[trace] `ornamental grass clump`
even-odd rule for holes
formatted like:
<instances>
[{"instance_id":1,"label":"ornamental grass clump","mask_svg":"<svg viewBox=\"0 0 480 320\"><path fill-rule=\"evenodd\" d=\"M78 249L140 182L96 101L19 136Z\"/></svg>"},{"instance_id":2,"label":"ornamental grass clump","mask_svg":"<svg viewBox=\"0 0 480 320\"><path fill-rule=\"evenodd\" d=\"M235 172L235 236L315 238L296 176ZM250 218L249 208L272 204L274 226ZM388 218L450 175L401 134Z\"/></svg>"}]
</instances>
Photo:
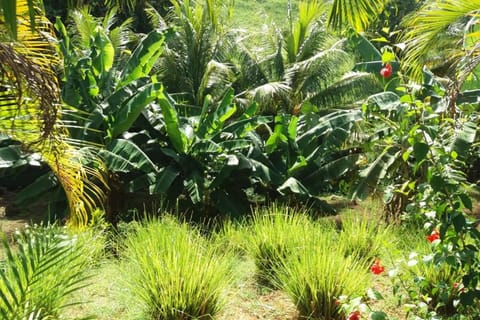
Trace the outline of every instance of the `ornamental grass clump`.
<instances>
[{"instance_id":1,"label":"ornamental grass clump","mask_svg":"<svg viewBox=\"0 0 480 320\"><path fill-rule=\"evenodd\" d=\"M300 249L311 241L318 233L328 232L333 235L333 227L316 226L308 216L301 210L273 205L267 208L259 209L255 212L250 226L245 229L247 251L254 259L257 270L257 277L259 282L263 285L275 288L279 282L276 275L277 264L288 257L296 256Z\"/></svg>"},{"instance_id":2,"label":"ornamental grass clump","mask_svg":"<svg viewBox=\"0 0 480 320\"><path fill-rule=\"evenodd\" d=\"M389 231L389 227L379 224L378 221L371 221L366 218L351 214L352 215L347 215L342 218L342 230L338 237L338 244L343 250L345 255L352 256L365 261L368 264L372 263L376 257L380 256L382 250L385 246L388 239Z\"/></svg>"},{"instance_id":3,"label":"ornamental grass clump","mask_svg":"<svg viewBox=\"0 0 480 320\"><path fill-rule=\"evenodd\" d=\"M345 256L340 248L332 245L331 241L323 237L299 249L296 255L285 257L275 267L275 271L279 280L279 286L285 291L295 304L301 318L314 319L343 319L347 318L341 307L340 298L345 296L354 297L363 295L370 285L371 277L368 273L368 264L351 256Z\"/></svg>"},{"instance_id":4,"label":"ornamental grass clump","mask_svg":"<svg viewBox=\"0 0 480 320\"><path fill-rule=\"evenodd\" d=\"M185 223L181 223L169 216L160 219L153 219L138 225L134 232L126 237L126 247L123 254L125 261L123 268L124 273L129 285L131 295L142 305L145 319L172 320L195 319L211 319L220 311L224 303L224 295L232 281L231 260L225 250L221 251L209 241L201 236L198 231Z\"/></svg>"}]
</instances>

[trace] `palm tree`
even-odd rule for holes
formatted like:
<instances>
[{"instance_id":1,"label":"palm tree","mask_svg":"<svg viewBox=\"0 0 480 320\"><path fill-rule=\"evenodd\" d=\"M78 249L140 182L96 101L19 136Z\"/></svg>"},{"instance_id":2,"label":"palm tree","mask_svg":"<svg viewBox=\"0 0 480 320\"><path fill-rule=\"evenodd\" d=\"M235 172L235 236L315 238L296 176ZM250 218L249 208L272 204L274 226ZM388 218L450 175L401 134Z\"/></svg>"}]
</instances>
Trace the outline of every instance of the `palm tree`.
<instances>
[{"instance_id":1,"label":"palm tree","mask_svg":"<svg viewBox=\"0 0 480 320\"><path fill-rule=\"evenodd\" d=\"M235 48L229 48L229 58L236 71L237 78L234 84L240 98L256 101L263 107L264 111L276 113L278 108L282 108L287 112L298 112L301 107L306 104L312 104L322 109L345 107L381 89L374 74L353 71L355 64L354 57L346 49L343 40L333 35L326 27L323 19L329 8L323 1L312 1L301 1L298 6L299 11L296 19L289 15L289 25L286 31L277 33L273 54L258 58L246 49L235 52Z\"/></svg>"},{"instance_id":2,"label":"palm tree","mask_svg":"<svg viewBox=\"0 0 480 320\"><path fill-rule=\"evenodd\" d=\"M167 45L160 61L158 70L160 78L164 84L167 91L175 96L182 96L176 100L182 100L186 103L197 106L202 105L207 94L211 94L215 97L219 98L223 96L231 81L231 72L229 66L220 61L219 52L224 43L226 31L225 27L226 17L222 5L217 0L195 1L186 0L182 1L172 0L173 7L167 18L169 25L174 27L176 32L167 37Z\"/></svg>"},{"instance_id":3,"label":"palm tree","mask_svg":"<svg viewBox=\"0 0 480 320\"><path fill-rule=\"evenodd\" d=\"M84 225L87 221L89 212L99 205L103 194L102 190L89 179L94 178L103 181L102 175L97 170L81 165L87 155L81 152L70 143L66 130L61 121L62 103L56 72L60 62L51 41L53 35L52 26L42 13L39 8L35 6L33 15L34 29L29 20L32 8L31 3L26 0L18 0L15 8L8 8L2 15L8 19L0 18L0 127L0 131L21 142L28 151L40 153L57 177L64 190L67 197L71 212L70 223L74 225ZM14 28L8 22L13 12L17 22Z\"/></svg>"}]
</instances>

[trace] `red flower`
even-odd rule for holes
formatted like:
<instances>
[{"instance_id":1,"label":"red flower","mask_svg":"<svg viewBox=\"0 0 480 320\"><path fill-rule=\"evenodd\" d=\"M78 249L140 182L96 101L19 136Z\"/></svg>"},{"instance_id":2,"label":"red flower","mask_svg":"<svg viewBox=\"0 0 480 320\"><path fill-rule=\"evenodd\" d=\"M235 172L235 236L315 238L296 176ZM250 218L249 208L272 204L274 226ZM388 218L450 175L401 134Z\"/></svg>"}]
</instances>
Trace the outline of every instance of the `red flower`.
<instances>
[{"instance_id":1,"label":"red flower","mask_svg":"<svg viewBox=\"0 0 480 320\"><path fill-rule=\"evenodd\" d=\"M386 63L384 67L380 70L380 75L384 78L389 78L392 74L393 70L391 65L390 63Z\"/></svg>"},{"instance_id":2,"label":"red flower","mask_svg":"<svg viewBox=\"0 0 480 320\"><path fill-rule=\"evenodd\" d=\"M440 234L438 230L439 229L434 229L430 235L426 237L429 242L431 243L436 240L439 239L440 239Z\"/></svg>"},{"instance_id":3,"label":"red flower","mask_svg":"<svg viewBox=\"0 0 480 320\"><path fill-rule=\"evenodd\" d=\"M347 318L347 320L359 320L361 319L361 315L360 311L356 310L358 311L355 311L351 312Z\"/></svg>"},{"instance_id":4,"label":"red flower","mask_svg":"<svg viewBox=\"0 0 480 320\"><path fill-rule=\"evenodd\" d=\"M374 263L370 268L370 269L373 274L378 275L385 271L385 270L384 266L382 266L379 259L376 259Z\"/></svg>"}]
</instances>

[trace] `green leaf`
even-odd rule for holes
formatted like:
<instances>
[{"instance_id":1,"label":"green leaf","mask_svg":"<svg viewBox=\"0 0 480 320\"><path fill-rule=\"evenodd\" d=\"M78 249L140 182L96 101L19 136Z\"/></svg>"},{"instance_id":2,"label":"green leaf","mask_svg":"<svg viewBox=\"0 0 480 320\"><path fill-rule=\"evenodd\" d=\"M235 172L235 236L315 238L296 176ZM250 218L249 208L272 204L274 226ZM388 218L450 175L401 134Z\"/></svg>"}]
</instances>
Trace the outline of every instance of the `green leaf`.
<instances>
[{"instance_id":1,"label":"green leaf","mask_svg":"<svg viewBox=\"0 0 480 320\"><path fill-rule=\"evenodd\" d=\"M117 87L122 87L132 81L148 75L163 51L164 36L160 32L153 30L139 44L128 61L120 76L120 80Z\"/></svg>"},{"instance_id":2,"label":"green leaf","mask_svg":"<svg viewBox=\"0 0 480 320\"><path fill-rule=\"evenodd\" d=\"M370 289L368 289L367 292L367 296L372 300L384 300L384 298L380 292L376 290Z\"/></svg>"},{"instance_id":3,"label":"green leaf","mask_svg":"<svg viewBox=\"0 0 480 320\"><path fill-rule=\"evenodd\" d=\"M92 65L97 75L107 72L112 68L114 60L115 54L115 50L113 44L103 30L99 27L97 27L94 41L96 54L92 60Z\"/></svg>"},{"instance_id":4,"label":"green leaf","mask_svg":"<svg viewBox=\"0 0 480 320\"><path fill-rule=\"evenodd\" d=\"M113 120L110 124L112 138L114 138L128 130L132 125L147 105L152 102L159 96L161 102L163 97L163 86L159 83L151 83L137 89L137 90L131 98L124 103L122 105L118 111L113 115Z\"/></svg>"},{"instance_id":5,"label":"green leaf","mask_svg":"<svg viewBox=\"0 0 480 320\"><path fill-rule=\"evenodd\" d=\"M456 130L456 134L451 146L451 150L457 152L459 159L466 159L471 146L475 141L477 133L477 125L472 122L465 122L460 130Z\"/></svg>"},{"instance_id":6,"label":"green leaf","mask_svg":"<svg viewBox=\"0 0 480 320\"><path fill-rule=\"evenodd\" d=\"M425 159L425 158L429 151L429 147L426 143L420 142L418 142L413 145L413 154L415 158L415 161L418 163Z\"/></svg>"},{"instance_id":7,"label":"green leaf","mask_svg":"<svg viewBox=\"0 0 480 320\"><path fill-rule=\"evenodd\" d=\"M198 137L203 138L207 138L212 137L221 132L227 120L234 115L237 109L233 101L233 89L229 88L223 98L219 106L211 113L207 115L204 119L200 121L200 124L197 130Z\"/></svg>"},{"instance_id":8,"label":"green leaf","mask_svg":"<svg viewBox=\"0 0 480 320\"><path fill-rule=\"evenodd\" d=\"M458 196L460 199L464 207L471 211L473 210L473 205L471 197L465 193L462 193L458 194Z\"/></svg>"},{"instance_id":9,"label":"green leaf","mask_svg":"<svg viewBox=\"0 0 480 320\"><path fill-rule=\"evenodd\" d=\"M179 121L177 113L169 96L162 94L158 97L159 103L165 122L168 137L173 146L177 152L181 153L185 153L187 149L187 145L188 141L186 135L180 130Z\"/></svg>"},{"instance_id":10,"label":"green leaf","mask_svg":"<svg viewBox=\"0 0 480 320\"><path fill-rule=\"evenodd\" d=\"M375 311L370 314L370 319L373 320L387 320L389 319L387 314L385 312L379 311Z\"/></svg>"},{"instance_id":11,"label":"green leaf","mask_svg":"<svg viewBox=\"0 0 480 320\"><path fill-rule=\"evenodd\" d=\"M133 170L140 170L146 173L157 172L156 166L146 154L135 144L129 140L120 139L116 139L106 145L106 149L102 149L98 152L103 159L109 170L119 172L129 172Z\"/></svg>"},{"instance_id":12,"label":"green leaf","mask_svg":"<svg viewBox=\"0 0 480 320\"><path fill-rule=\"evenodd\" d=\"M310 196L310 194L308 190L301 182L296 179L292 177L289 177L283 184L277 188L277 190L281 195L285 195L289 193L293 193L306 196Z\"/></svg>"},{"instance_id":13,"label":"green leaf","mask_svg":"<svg viewBox=\"0 0 480 320\"><path fill-rule=\"evenodd\" d=\"M180 172L175 166L171 165L161 169L159 174L155 183L151 189L151 193L153 194L158 193L167 193L172 184L178 176L179 176Z\"/></svg>"}]
</instances>

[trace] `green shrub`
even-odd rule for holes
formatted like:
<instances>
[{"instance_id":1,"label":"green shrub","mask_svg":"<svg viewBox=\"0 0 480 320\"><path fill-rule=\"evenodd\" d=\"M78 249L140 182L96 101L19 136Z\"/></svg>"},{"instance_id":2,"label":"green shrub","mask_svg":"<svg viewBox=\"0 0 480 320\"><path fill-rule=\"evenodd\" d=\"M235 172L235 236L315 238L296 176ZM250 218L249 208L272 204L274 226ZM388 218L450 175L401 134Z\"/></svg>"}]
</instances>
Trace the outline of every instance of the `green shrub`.
<instances>
[{"instance_id":1,"label":"green shrub","mask_svg":"<svg viewBox=\"0 0 480 320\"><path fill-rule=\"evenodd\" d=\"M2 271L0 275L0 318L9 320L22 319L55 319L59 317L61 310L74 302L69 300L69 294L85 286L88 267L95 263L103 251L104 239L91 230L76 234L69 234L66 229L54 226L42 227L28 227L22 232L17 232L15 239L17 245L15 249L4 239L4 246L6 257L2 264Z\"/></svg>"},{"instance_id":2,"label":"green shrub","mask_svg":"<svg viewBox=\"0 0 480 320\"><path fill-rule=\"evenodd\" d=\"M138 225L135 231L127 237L124 255L126 260L123 268L132 294L143 306L147 318L152 319L172 320L183 319L211 319L219 312L223 304L224 293L232 281L231 270L231 260L225 252L221 253L217 248L200 235L198 231L187 225L167 216L159 220L152 220Z\"/></svg>"},{"instance_id":3,"label":"green shrub","mask_svg":"<svg viewBox=\"0 0 480 320\"><path fill-rule=\"evenodd\" d=\"M268 286L275 287L278 282L275 272L275 266L283 259L290 256L295 256L300 249L311 241L317 234L326 232L333 236L333 228L316 226L308 216L300 210L286 207L279 207L275 205L268 208L262 209L258 209L254 214L253 220L249 228L245 228L247 251L253 257L257 268L257 274L259 282Z\"/></svg>"},{"instance_id":4,"label":"green shrub","mask_svg":"<svg viewBox=\"0 0 480 320\"><path fill-rule=\"evenodd\" d=\"M275 265L275 271L279 280L279 284L294 302L301 317L312 319L345 319L338 299L343 296L362 296L370 284L370 276L368 272L368 265L350 256L345 257L343 250L329 242L329 235L324 235L298 249L295 255L286 256L280 260L281 263Z\"/></svg>"}]
</instances>

